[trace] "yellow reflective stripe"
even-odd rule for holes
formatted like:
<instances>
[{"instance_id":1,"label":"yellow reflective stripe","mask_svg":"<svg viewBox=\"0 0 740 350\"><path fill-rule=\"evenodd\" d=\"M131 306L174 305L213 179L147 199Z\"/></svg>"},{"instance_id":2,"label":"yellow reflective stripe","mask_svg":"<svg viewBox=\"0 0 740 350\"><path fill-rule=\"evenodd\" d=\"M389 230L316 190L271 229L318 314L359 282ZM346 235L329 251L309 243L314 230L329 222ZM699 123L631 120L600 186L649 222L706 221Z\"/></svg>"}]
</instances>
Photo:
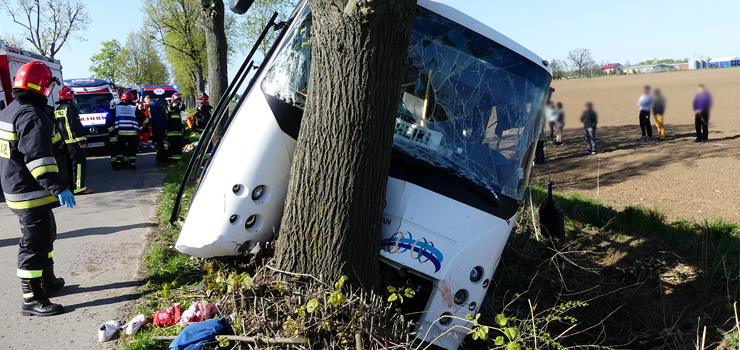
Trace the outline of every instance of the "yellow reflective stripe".
<instances>
[{"instance_id":1,"label":"yellow reflective stripe","mask_svg":"<svg viewBox=\"0 0 740 350\"><path fill-rule=\"evenodd\" d=\"M57 133L55 133L52 138L52 143L55 143L61 140L62 138L61 134Z\"/></svg>"},{"instance_id":2,"label":"yellow reflective stripe","mask_svg":"<svg viewBox=\"0 0 740 350\"><path fill-rule=\"evenodd\" d=\"M48 253L48 258L53 258L54 254L54 251L53 250Z\"/></svg>"},{"instance_id":3,"label":"yellow reflective stripe","mask_svg":"<svg viewBox=\"0 0 740 350\"><path fill-rule=\"evenodd\" d=\"M59 172L58 166L56 165L44 165L46 166L41 166L34 169L31 172L34 178L38 178L39 176L44 174L47 173L55 172Z\"/></svg>"},{"instance_id":4,"label":"yellow reflective stripe","mask_svg":"<svg viewBox=\"0 0 740 350\"><path fill-rule=\"evenodd\" d=\"M34 293L32 292L30 293L24 293L23 296L24 299L29 299L34 297Z\"/></svg>"},{"instance_id":5,"label":"yellow reflective stripe","mask_svg":"<svg viewBox=\"0 0 740 350\"><path fill-rule=\"evenodd\" d=\"M77 164L77 169L76 188L78 189L82 187L81 182L82 168L81 164Z\"/></svg>"},{"instance_id":6,"label":"yellow reflective stripe","mask_svg":"<svg viewBox=\"0 0 740 350\"><path fill-rule=\"evenodd\" d=\"M10 141L17 141L18 139L18 137L16 133L14 132L9 132L2 130L0 130L0 139L2 139Z\"/></svg>"},{"instance_id":7,"label":"yellow reflective stripe","mask_svg":"<svg viewBox=\"0 0 740 350\"><path fill-rule=\"evenodd\" d=\"M125 131L119 130L119 135L124 136L138 136L139 134L138 132L134 131Z\"/></svg>"},{"instance_id":8,"label":"yellow reflective stripe","mask_svg":"<svg viewBox=\"0 0 740 350\"><path fill-rule=\"evenodd\" d=\"M34 89L38 91L42 90L40 89L42 88L38 85L31 83L27 83L26 86Z\"/></svg>"},{"instance_id":9,"label":"yellow reflective stripe","mask_svg":"<svg viewBox=\"0 0 740 350\"><path fill-rule=\"evenodd\" d=\"M38 278L42 277L42 270L24 270L18 269L17 272L17 276L20 278Z\"/></svg>"},{"instance_id":10,"label":"yellow reflective stripe","mask_svg":"<svg viewBox=\"0 0 740 350\"><path fill-rule=\"evenodd\" d=\"M84 136L73 139L70 139L65 142L68 144L72 144L80 142L85 141L87 140L85 136Z\"/></svg>"},{"instance_id":11,"label":"yellow reflective stripe","mask_svg":"<svg viewBox=\"0 0 740 350\"><path fill-rule=\"evenodd\" d=\"M83 188L79 188L74 191L74 194L77 194L85 191L88 189L85 187L81 187Z\"/></svg>"},{"instance_id":12,"label":"yellow reflective stripe","mask_svg":"<svg viewBox=\"0 0 740 350\"><path fill-rule=\"evenodd\" d=\"M57 198L53 196L50 196L31 200L14 202L6 199L6 203L10 209L28 209L38 207L49 204L57 202Z\"/></svg>"}]
</instances>

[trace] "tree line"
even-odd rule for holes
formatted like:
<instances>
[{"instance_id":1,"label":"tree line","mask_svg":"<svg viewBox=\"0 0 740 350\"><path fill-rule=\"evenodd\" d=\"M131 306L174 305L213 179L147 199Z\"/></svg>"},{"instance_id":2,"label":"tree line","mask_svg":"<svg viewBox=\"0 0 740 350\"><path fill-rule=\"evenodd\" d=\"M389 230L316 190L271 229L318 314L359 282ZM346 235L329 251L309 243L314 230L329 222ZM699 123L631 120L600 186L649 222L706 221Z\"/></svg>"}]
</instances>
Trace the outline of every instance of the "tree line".
<instances>
[{"instance_id":1,"label":"tree line","mask_svg":"<svg viewBox=\"0 0 740 350\"><path fill-rule=\"evenodd\" d=\"M123 38L113 38L102 42L100 51L91 58L90 70L92 77L108 80L125 87L177 84L180 92L188 99L195 99L207 93L216 101L227 88L228 64L234 54L251 46L274 11L286 16L296 0L256 0L248 16L239 17L225 9L224 0L142 0L142 26L131 31ZM31 49L52 59L72 38L85 42L84 33L93 21L84 3L78 0L0 0L0 8L21 28L22 34L3 33L4 41L22 48L31 43ZM272 37L268 37L259 48L264 53Z\"/></svg>"},{"instance_id":2,"label":"tree line","mask_svg":"<svg viewBox=\"0 0 740 350\"><path fill-rule=\"evenodd\" d=\"M573 78L580 78L594 77L606 75L602 70L602 67L608 64L613 63L608 60L598 63L594 60L590 49L578 48L569 51L566 59L554 59L549 62L552 70L554 79ZM637 65L669 64L682 63L688 62L688 58L684 59L657 59L648 60L637 63ZM625 68L631 66L630 61L626 61L622 64Z\"/></svg>"}]
</instances>

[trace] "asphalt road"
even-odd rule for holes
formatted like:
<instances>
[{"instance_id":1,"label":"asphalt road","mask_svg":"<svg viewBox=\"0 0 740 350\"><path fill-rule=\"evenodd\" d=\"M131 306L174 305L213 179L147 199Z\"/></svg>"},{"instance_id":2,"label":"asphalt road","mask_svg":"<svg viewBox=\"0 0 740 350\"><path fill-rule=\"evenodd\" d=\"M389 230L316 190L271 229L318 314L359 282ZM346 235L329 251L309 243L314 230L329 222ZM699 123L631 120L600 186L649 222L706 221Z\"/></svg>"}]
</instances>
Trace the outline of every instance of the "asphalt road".
<instances>
[{"instance_id":1,"label":"asphalt road","mask_svg":"<svg viewBox=\"0 0 740 350\"><path fill-rule=\"evenodd\" d=\"M97 343L97 328L106 321L126 317L122 309L128 301L139 297L135 290L140 280L139 271L147 235L154 225L155 204L160 191L164 172L154 167L154 153L149 153L138 156L138 171L134 173L127 171L112 171L108 157L99 157L88 159L89 166L87 187L96 191L91 195L77 196L77 205L74 209L60 208L54 210L58 227L58 235L55 245L55 268L57 276L65 278L66 286L52 297L52 301L64 305L66 314L50 317L25 317L20 314L22 296L20 281L16 276L18 242L20 233L17 217L7 209L4 200L0 206L0 349L91 349L110 348L112 344Z\"/></svg>"}]
</instances>

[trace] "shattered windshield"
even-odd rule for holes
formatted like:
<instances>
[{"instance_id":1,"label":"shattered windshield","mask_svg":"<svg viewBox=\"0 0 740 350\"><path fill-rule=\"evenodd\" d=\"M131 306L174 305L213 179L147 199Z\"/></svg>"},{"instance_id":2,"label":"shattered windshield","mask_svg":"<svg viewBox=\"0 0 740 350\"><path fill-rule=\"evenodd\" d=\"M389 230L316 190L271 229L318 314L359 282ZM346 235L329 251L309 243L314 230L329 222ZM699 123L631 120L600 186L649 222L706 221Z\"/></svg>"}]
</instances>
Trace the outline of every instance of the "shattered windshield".
<instances>
[{"instance_id":1,"label":"shattered windshield","mask_svg":"<svg viewBox=\"0 0 740 350\"><path fill-rule=\"evenodd\" d=\"M543 121L541 117L551 78L545 70L529 60L492 40L423 8L418 9L410 40L403 82L400 89L394 141L394 149L436 167L443 168L490 190L517 199L521 199L533 143ZM310 64L310 14L307 10L301 17L290 38L263 80L262 89L265 93L300 108L305 106Z\"/></svg>"}]
</instances>

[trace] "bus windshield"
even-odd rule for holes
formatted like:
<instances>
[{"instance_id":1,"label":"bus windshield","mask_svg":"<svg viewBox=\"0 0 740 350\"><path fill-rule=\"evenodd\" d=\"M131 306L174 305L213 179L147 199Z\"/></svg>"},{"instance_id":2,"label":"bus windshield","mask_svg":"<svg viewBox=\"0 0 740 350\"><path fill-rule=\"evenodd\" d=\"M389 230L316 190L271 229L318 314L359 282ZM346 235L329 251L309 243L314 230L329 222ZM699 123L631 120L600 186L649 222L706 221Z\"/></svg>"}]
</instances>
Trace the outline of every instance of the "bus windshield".
<instances>
[{"instance_id":1,"label":"bus windshield","mask_svg":"<svg viewBox=\"0 0 740 350\"><path fill-rule=\"evenodd\" d=\"M74 102L79 111L80 114L101 113L108 113L110 106L110 102L113 98L113 95L109 93L83 94L75 94Z\"/></svg>"},{"instance_id":2,"label":"bus windshield","mask_svg":"<svg viewBox=\"0 0 740 350\"><path fill-rule=\"evenodd\" d=\"M436 167L446 169L491 191L516 199L521 199L530 166L534 143L543 123L542 112L549 90L550 76L546 70L512 50L459 24L419 6L411 35L404 75L399 94L394 143L394 149ZM264 93L300 108L305 106L310 66L310 37L311 15L308 10L297 19L298 23L270 68L261 86Z\"/></svg>"}]
</instances>

